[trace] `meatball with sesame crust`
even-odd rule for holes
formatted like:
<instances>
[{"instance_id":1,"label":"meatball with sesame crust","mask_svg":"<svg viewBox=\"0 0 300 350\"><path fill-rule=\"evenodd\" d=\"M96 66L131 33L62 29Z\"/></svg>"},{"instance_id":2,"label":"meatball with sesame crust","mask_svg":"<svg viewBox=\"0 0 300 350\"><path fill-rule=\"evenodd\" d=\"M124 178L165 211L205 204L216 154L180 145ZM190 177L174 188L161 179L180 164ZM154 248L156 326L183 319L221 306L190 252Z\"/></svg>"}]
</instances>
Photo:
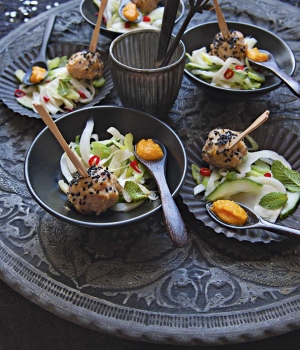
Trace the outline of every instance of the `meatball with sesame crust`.
<instances>
[{"instance_id":1,"label":"meatball with sesame crust","mask_svg":"<svg viewBox=\"0 0 300 350\"><path fill-rule=\"evenodd\" d=\"M234 140L240 133L232 130L220 128L216 128L209 133L205 144L202 151L202 159L207 163L216 167L228 169L237 167L241 164L248 153L247 145L242 140L240 141L230 149L229 148L231 140Z\"/></svg>"},{"instance_id":2,"label":"meatball with sesame crust","mask_svg":"<svg viewBox=\"0 0 300 350\"><path fill-rule=\"evenodd\" d=\"M89 214L98 215L106 210L117 202L121 191L121 187L115 175L107 170L107 168L94 166L88 169L89 177L83 177L78 174L75 176L69 184L68 199L72 205L76 208L77 211L83 214Z\"/></svg>"},{"instance_id":3,"label":"meatball with sesame crust","mask_svg":"<svg viewBox=\"0 0 300 350\"><path fill-rule=\"evenodd\" d=\"M102 77L103 73L104 64L102 60L99 51L94 53L89 51L85 51L79 52L71 56L66 66L69 73L73 78L78 79L84 79L93 80Z\"/></svg>"},{"instance_id":4,"label":"meatball with sesame crust","mask_svg":"<svg viewBox=\"0 0 300 350\"><path fill-rule=\"evenodd\" d=\"M220 32L216 34L210 47L210 54L218 57L225 61L228 57L232 57L236 58L240 60L245 58L248 46L244 41L244 35L240 32L236 30L229 30L229 38L224 39L222 33Z\"/></svg>"}]
</instances>

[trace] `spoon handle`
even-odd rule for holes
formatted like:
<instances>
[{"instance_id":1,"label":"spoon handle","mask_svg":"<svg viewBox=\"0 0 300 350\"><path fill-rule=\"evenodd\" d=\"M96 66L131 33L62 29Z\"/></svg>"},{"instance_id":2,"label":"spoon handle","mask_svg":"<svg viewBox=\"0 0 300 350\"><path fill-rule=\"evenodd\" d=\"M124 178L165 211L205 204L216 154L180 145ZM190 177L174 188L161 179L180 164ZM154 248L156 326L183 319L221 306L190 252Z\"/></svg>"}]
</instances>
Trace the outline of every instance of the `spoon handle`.
<instances>
[{"instance_id":1,"label":"spoon handle","mask_svg":"<svg viewBox=\"0 0 300 350\"><path fill-rule=\"evenodd\" d=\"M278 234L287 238L295 238L299 239L300 237L300 230L289 227L282 226L277 224L274 224L265 220L261 218L260 219L260 224L257 225L257 227L260 227Z\"/></svg>"},{"instance_id":2,"label":"spoon handle","mask_svg":"<svg viewBox=\"0 0 300 350\"><path fill-rule=\"evenodd\" d=\"M46 52L48 44L52 31L56 19L56 15L52 15L48 18L50 19L47 21L45 29L41 47L39 53L36 58L35 60L36 62L41 61L46 61Z\"/></svg>"},{"instance_id":3,"label":"spoon handle","mask_svg":"<svg viewBox=\"0 0 300 350\"><path fill-rule=\"evenodd\" d=\"M183 247L187 242L187 231L183 219L177 206L171 194L168 186L166 180L163 167L161 171L156 171L154 176L156 180L160 195L162 203L162 207L165 219L167 231L172 241L175 245L179 247Z\"/></svg>"},{"instance_id":4,"label":"spoon handle","mask_svg":"<svg viewBox=\"0 0 300 350\"><path fill-rule=\"evenodd\" d=\"M300 84L293 78L280 69L276 69L276 70L269 67L268 67L271 71L281 79L293 93L299 97L300 97Z\"/></svg>"}]
</instances>

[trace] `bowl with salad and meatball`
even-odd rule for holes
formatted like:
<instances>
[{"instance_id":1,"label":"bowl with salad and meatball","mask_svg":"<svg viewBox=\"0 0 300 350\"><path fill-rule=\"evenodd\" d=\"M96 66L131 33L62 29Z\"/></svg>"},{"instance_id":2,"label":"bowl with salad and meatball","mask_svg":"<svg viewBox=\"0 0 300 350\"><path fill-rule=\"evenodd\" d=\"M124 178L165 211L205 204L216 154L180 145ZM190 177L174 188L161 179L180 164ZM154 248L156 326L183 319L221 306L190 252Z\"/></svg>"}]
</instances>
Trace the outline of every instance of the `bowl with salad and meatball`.
<instances>
[{"instance_id":1,"label":"bowl with salad and meatball","mask_svg":"<svg viewBox=\"0 0 300 350\"><path fill-rule=\"evenodd\" d=\"M166 175L168 185L173 198L179 193L185 178L187 167L187 161L184 146L174 131L166 124L154 117L140 111L122 107L104 106L97 106L73 111L57 119L55 123L71 149L87 171L87 176L81 176L47 126L34 140L27 153L25 163L25 180L30 192L39 205L52 215L71 224L93 228L118 226L142 220L152 215L161 208L161 199L154 179L150 172L135 157L134 148L140 141L153 139L162 143L166 148L167 152Z\"/></svg>"},{"instance_id":2,"label":"bowl with salad and meatball","mask_svg":"<svg viewBox=\"0 0 300 350\"><path fill-rule=\"evenodd\" d=\"M268 30L261 27L246 23L232 22L228 21L229 36L224 38L220 31L217 22L211 22L195 26L186 31L182 39L186 47L186 61L185 72L188 78L207 93L219 98L232 99L243 99L263 95L276 89L282 84L281 80L269 71L256 66L248 61L248 57L255 55L259 56L260 50L265 50L272 53L279 67L285 71L288 75L292 75L295 69L295 58L293 53L289 46L280 37Z\"/></svg>"}]
</instances>

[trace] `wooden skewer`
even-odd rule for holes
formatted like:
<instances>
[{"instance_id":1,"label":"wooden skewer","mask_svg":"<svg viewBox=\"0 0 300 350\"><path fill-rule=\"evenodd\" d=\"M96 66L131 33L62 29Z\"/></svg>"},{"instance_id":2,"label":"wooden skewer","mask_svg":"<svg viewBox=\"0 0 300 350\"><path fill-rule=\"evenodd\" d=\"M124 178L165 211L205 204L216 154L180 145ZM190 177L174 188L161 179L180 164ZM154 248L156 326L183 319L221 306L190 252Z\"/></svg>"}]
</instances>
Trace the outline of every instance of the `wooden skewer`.
<instances>
[{"instance_id":1,"label":"wooden skewer","mask_svg":"<svg viewBox=\"0 0 300 350\"><path fill-rule=\"evenodd\" d=\"M254 121L245 131L240 134L230 143L229 148L229 149L231 148L247 135L264 123L268 118L270 112L267 109L263 114Z\"/></svg>"},{"instance_id":2,"label":"wooden skewer","mask_svg":"<svg viewBox=\"0 0 300 350\"><path fill-rule=\"evenodd\" d=\"M100 8L98 14L98 15L96 23L93 33L89 49L89 51L94 53L95 52L97 51L98 38L100 33L100 29L102 21L104 11L108 0L101 0Z\"/></svg>"},{"instance_id":3,"label":"wooden skewer","mask_svg":"<svg viewBox=\"0 0 300 350\"><path fill-rule=\"evenodd\" d=\"M216 16L217 14L218 23L220 30L224 39L229 38L229 31L224 17L220 7L218 3L218 0L213 0L215 6Z\"/></svg>"},{"instance_id":4,"label":"wooden skewer","mask_svg":"<svg viewBox=\"0 0 300 350\"><path fill-rule=\"evenodd\" d=\"M89 176L86 170L80 161L69 147L65 140L58 129L45 107L39 102L33 102L33 106L37 111L46 125L48 126L50 130L56 138L76 168L81 176L85 177Z\"/></svg>"}]
</instances>

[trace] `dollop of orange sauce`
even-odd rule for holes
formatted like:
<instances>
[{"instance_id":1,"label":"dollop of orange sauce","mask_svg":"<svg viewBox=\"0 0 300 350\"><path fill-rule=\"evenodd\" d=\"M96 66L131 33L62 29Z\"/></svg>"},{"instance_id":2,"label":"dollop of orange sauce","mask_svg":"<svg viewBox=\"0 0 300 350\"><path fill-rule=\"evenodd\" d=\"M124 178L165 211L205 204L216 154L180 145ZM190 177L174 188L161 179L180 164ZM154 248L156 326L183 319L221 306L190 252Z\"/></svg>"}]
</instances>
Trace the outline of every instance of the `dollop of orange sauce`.
<instances>
[{"instance_id":1,"label":"dollop of orange sauce","mask_svg":"<svg viewBox=\"0 0 300 350\"><path fill-rule=\"evenodd\" d=\"M139 11L138 13L137 7L134 3L130 2L126 4L123 9L122 12L124 16L128 21L132 22L136 21L139 16Z\"/></svg>"},{"instance_id":2,"label":"dollop of orange sauce","mask_svg":"<svg viewBox=\"0 0 300 350\"><path fill-rule=\"evenodd\" d=\"M238 226L242 226L247 220L248 216L245 210L239 205L233 201L229 200L218 200L213 203L213 204L211 208L212 212L222 221L225 223Z\"/></svg>"},{"instance_id":3,"label":"dollop of orange sauce","mask_svg":"<svg viewBox=\"0 0 300 350\"><path fill-rule=\"evenodd\" d=\"M138 143L136 147L136 152L138 156L145 160L152 161L158 160L162 158L164 154L159 144L158 144L151 139L143 139L138 142Z\"/></svg>"},{"instance_id":4,"label":"dollop of orange sauce","mask_svg":"<svg viewBox=\"0 0 300 350\"><path fill-rule=\"evenodd\" d=\"M42 81L45 77L47 74L47 70L43 68L37 66L33 66L32 69L32 73L29 80L30 80L31 83L38 83Z\"/></svg>"},{"instance_id":5,"label":"dollop of orange sauce","mask_svg":"<svg viewBox=\"0 0 300 350\"><path fill-rule=\"evenodd\" d=\"M258 48L252 48L254 49L247 50L246 56L254 61L260 62L264 62L268 61L268 55L259 51Z\"/></svg>"}]
</instances>

